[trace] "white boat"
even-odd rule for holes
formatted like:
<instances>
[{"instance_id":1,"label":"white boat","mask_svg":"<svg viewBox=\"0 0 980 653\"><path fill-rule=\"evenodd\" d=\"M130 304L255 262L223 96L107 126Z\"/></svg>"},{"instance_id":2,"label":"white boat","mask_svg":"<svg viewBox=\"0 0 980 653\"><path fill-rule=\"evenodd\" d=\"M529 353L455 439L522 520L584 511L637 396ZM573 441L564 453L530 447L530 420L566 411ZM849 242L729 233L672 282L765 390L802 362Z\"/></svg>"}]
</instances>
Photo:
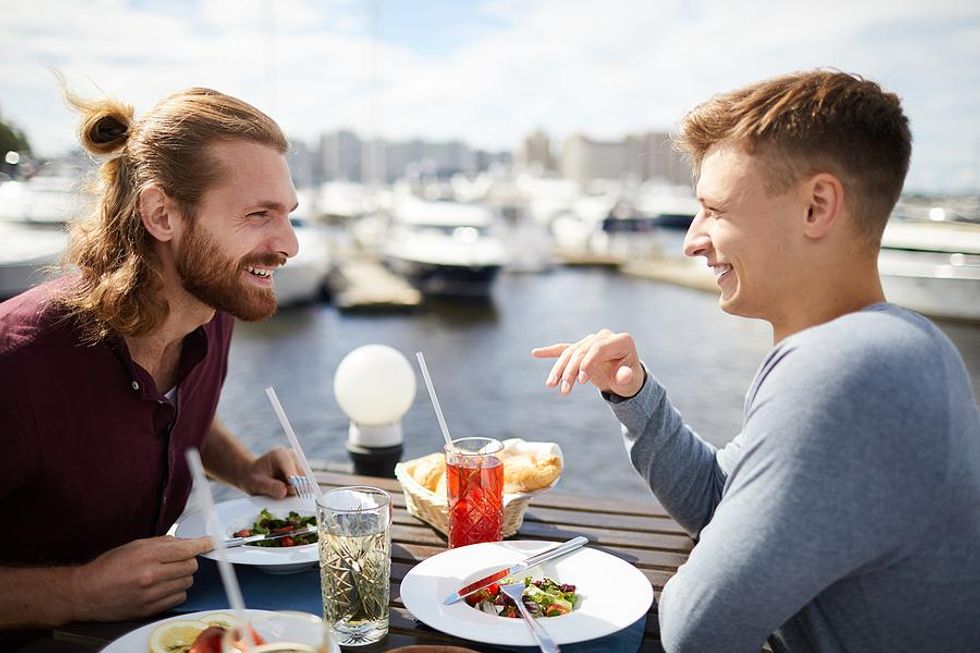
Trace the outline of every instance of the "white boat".
<instances>
[{"instance_id":1,"label":"white boat","mask_svg":"<svg viewBox=\"0 0 980 653\"><path fill-rule=\"evenodd\" d=\"M16 295L45 280L49 272L59 264L67 244L64 222L83 209L81 196L78 192L78 177L56 175L39 175L27 180L11 180L0 183L0 281L0 300Z\"/></svg>"},{"instance_id":2,"label":"white boat","mask_svg":"<svg viewBox=\"0 0 980 653\"><path fill-rule=\"evenodd\" d=\"M19 223L0 220L0 262L0 300L14 296L46 280L49 270L58 265L66 247L67 239L65 232L59 228L42 228Z\"/></svg>"},{"instance_id":3,"label":"white boat","mask_svg":"<svg viewBox=\"0 0 980 653\"><path fill-rule=\"evenodd\" d=\"M299 248L297 255L289 259L286 264L276 271L274 286L277 302L281 306L286 306L314 301L324 296L327 277L330 272L330 247L328 233L326 227L307 220L303 215L292 215L290 220L297 238ZM308 209L306 196L301 193L300 204L304 212Z\"/></svg>"},{"instance_id":4,"label":"white boat","mask_svg":"<svg viewBox=\"0 0 980 653\"><path fill-rule=\"evenodd\" d=\"M381 251L385 262L393 271L404 276L425 294L473 297L485 297L490 293L494 280L507 259L503 242L496 234L495 213L485 206L452 202L432 202L406 196L398 199L392 211L391 222Z\"/></svg>"},{"instance_id":5,"label":"white boat","mask_svg":"<svg viewBox=\"0 0 980 653\"><path fill-rule=\"evenodd\" d=\"M879 272L886 298L890 301L932 317L980 322L980 226L963 223L947 223L899 221L892 219L885 228L878 262Z\"/></svg>"}]
</instances>

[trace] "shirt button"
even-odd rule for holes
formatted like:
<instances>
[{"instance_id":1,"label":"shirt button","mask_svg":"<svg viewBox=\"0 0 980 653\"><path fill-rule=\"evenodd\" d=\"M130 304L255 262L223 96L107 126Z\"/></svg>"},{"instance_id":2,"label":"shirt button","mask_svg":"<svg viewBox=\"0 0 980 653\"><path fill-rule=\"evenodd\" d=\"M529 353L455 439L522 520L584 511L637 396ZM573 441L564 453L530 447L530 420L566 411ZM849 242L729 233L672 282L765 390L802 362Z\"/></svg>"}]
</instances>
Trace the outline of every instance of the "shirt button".
<instances>
[{"instance_id":1,"label":"shirt button","mask_svg":"<svg viewBox=\"0 0 980 653\"><path fill-rule=\"evenodd\" d=\"M134 390L139 390L139 384L138 382L134 380L131 385Z\"/></svg>"}]
</instances>

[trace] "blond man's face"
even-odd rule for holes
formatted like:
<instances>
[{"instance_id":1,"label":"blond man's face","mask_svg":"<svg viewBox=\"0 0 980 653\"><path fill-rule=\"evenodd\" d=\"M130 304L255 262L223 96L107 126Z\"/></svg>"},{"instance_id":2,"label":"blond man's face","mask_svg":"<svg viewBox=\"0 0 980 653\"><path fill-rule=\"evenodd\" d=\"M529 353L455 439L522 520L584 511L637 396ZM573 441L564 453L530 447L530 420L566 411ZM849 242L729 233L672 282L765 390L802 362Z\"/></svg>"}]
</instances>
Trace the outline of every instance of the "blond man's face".
<instances>
[{"instance_id":1,"label":"blond man's face","mask_svg":"<svg viewBox=\"0 0 980 653\"><path fill-rule=\"evenodd\" d=\"M777 194L767 192L765 169L758 159L733 146L713 146L702 161L697 193L701 209L692 223L685 239L684 254L693 257L703 256L714 272L720 292L719 302L722 309L732 314L775 321L792 309L793 302L805 289L800 287L800 279L805 278L805 270L800 270L799 253L804 241L800 216L807 210L798 184L792 185L787 191Z\"/></svg>"}]
</instances>

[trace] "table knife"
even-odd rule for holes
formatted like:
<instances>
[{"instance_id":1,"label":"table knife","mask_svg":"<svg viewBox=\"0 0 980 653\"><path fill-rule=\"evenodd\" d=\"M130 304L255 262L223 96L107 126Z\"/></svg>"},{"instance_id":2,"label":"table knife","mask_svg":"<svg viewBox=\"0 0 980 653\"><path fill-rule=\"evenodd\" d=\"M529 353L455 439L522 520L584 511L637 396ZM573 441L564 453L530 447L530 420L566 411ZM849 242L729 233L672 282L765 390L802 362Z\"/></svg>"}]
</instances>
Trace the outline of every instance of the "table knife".
<instances>
[{"instance_id":1,"label":"table knife","mask_svg":"<svg viewBox=\"0 0 980 653\"><path fill-rule=\"evenodd\" d=\"M521 572L531 567L567 554L586 544L589 540L582 535L557 546L524 559L510 566L499 569L480 579L466 585L445 599L444 605L451 605L478 590L507 577Z\"/></svg>"},{"instance_id":2,"label":"table knife","mask_svg":"<svg viewBox=\"0 0 980 653\"><path fill-rule=\"evenodd\" d=\"M316 527L312 526L308 526L301 529L279 534L259 534L242 537L235 537L224 541L224 548L230 548L260 542L276 540L287 537L293 537L317 533Z\"/></svg>"}]
</instances>

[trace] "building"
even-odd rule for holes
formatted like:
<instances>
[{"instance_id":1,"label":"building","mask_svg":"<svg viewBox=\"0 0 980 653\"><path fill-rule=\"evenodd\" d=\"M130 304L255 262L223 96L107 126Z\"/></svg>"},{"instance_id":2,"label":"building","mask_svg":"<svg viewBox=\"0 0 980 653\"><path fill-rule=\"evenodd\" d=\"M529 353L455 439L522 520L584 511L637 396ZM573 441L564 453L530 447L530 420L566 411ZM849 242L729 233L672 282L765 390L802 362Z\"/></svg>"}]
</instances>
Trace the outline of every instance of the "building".
<instances>
[{"instance_id":1,"label":"building","mask_svg":"<svg viewBox=\"0 0 980 653\"><path fill-rule=\"evenodd\" d=\"M517 164L523 168L544 171L554 171L556 167L556 161L551 149L550 139L544 131L539 129L525 137L517 158Z\"/></svg>"},{"instance_id":2,"label":"building","mask_svg":"<svg viewBox=\"0 0 980 653\"><path fill-rule=\"evenodd\" d=\"M320 180L335 180L360 181L364 178L363 171L364 147L360 138L354 132L347 130L339 130L335 132L323 134L320 140L320 155L321 169L317 171Z\"/></svg>"},{"instance_id":3,"label":"building","mask_svg":"<svg viewBox=\"0 0 980 653\"><path fill-rule=\"evenodd\" d=\"M684 185L690 183L690 165L671 148L669 133L661 132L648 132L628 136L620 141L598 141L581 134L574 134L565 140L561 154L560 170L564 177L583 183L593 180L618 180L633 179L641 181L655 180L671 184Z\"/></svg>"}]
</instances>

